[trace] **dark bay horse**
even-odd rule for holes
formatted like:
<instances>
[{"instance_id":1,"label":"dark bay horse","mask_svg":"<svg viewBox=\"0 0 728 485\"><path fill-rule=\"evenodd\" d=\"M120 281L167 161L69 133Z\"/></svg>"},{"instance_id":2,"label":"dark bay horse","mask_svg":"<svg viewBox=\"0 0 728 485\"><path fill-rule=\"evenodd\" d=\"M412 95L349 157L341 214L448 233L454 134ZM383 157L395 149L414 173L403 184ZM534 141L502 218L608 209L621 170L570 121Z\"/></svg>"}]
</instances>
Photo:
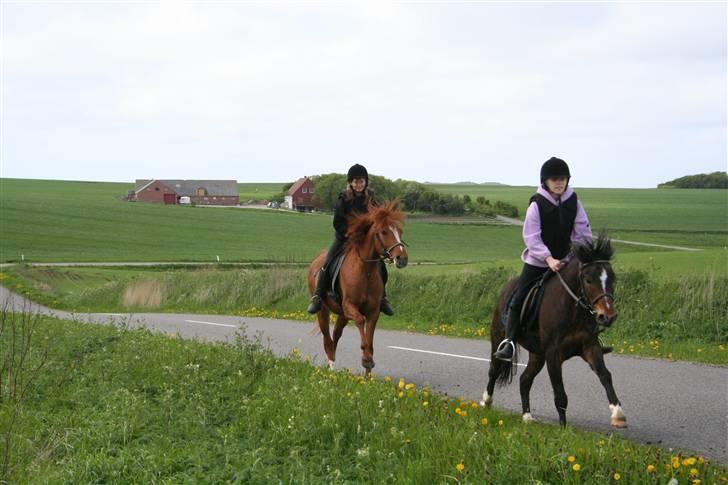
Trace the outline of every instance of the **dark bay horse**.
<instances>
[{"instance_id":1,"label":"dark bay horse","mask_svg":"<svg viewBox=\"0 0 728 485\"><path fill-rule=\"evenodd\" d=\"M572 260L545 284L543 299L538 314L538 331L522 333L518 343L529 352L528 364L520 378L520 392L524 422L533 421L530 411L530 391L534 378L546 364L553 390L560 424L565 427L568 400L562 380L562 362L574 356L581 356L598 376L606 391L611 413L611 425L618 428L627 427L626 419L613 387L611 374L606 367L597 334L611 325L617 317L613 296L615 277L610 261L613 254L611 243L605 233L601 233L594 244L577 246ZM501 317L504 307L517 280L513 279L507 283L500 296L491 325L491 359L488 384L484 392L481 405L491 406L495 384L504 385L511 381L514 366L492 356L505 335Z\"/></svg>"},{"instance_id":2,"label":"dark bay horse","mask_svg":"<svg viewBox=\"0 0 728 485\"><path fill-rule=\"evenodd\" d=\"M341 305L327 295L317 316L318 324L323 337L324 348L330 368L335 360L337 344L348 321L354 321L359 331L361 340L362 362L366 374L370 374L374 366L373 353L374 333L380 312L380 305L384 290L380 270L381 261L395 262L397 268L404 268L409 261L402 235L405 216L397 207L395 202L378 207L371 207L368 213L354 215L349 219L346 244L344 250L344 259L339 274ZM311 264L308 273L308 282L309 289L312 295L316 285L316 275L323 264L326 254L325 250ZM331 313L338 315L332 337L329 328L329 317Z\"/></svg>"}]
</instances>

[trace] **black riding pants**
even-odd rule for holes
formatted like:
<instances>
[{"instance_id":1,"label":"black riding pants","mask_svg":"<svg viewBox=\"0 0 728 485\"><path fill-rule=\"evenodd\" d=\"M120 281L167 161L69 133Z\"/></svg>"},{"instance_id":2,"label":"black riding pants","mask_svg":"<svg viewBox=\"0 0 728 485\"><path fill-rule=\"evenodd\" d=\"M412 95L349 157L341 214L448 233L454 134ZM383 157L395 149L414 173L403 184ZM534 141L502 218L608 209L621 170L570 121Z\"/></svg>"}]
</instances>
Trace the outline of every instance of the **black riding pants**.
<instances>
[{"instance_id":1,"label":"black riding pants","mask_svg":"<svg viewBox=\"0 0 728 485\"><path fill-rule=\"evenodd\" d=\"M534 282L543 276L550 269L547 267L543 268L524 263L522 271L516 285L514 296L511 301L509 308L507 331L507 339L515 340L520 324L520 314L522 305L527 295L529 289Z\"/></svg>"}]
</instances>

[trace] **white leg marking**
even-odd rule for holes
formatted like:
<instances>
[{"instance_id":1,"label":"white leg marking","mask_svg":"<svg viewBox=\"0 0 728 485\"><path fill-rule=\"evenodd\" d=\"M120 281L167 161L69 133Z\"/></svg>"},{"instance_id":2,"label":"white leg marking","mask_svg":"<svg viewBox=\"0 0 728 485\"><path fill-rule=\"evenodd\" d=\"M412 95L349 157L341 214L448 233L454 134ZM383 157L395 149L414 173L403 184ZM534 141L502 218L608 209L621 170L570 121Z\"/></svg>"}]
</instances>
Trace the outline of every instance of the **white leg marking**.
<instances>
[{"instance_id":1,"label":"white leg marking","mask_svg":"<svg viewBox=\"0 0 728 485\"><path fill-rule=\"evenodd\" d=\"M618 419L622 420L625 419L625 416L622 409L620 405L611 405L610 403L609 407L612 413L611 416L612 419Z\"/></svg>"},{"instance_id":2,"label":"white leg marking","mask_svg":"<svg viewBox=\"0 0 728 485\"><path fill-rule=\"evenodd\" d=\"M480 402L480 405L485 407L489 407L492 405L493 399L491 395L490 396L486 389L483 394L482 399Z\"/></svg>"},{"instance_id":3,"label":"white leg marking","mask_svg":"<svg viewBox=\"0 0 728 485\"><path fill-rule=\"evenodd\" d=\"M334 361L330 360L328 360L328 368L331 370L335 369L334 368Z\"/></svg>"},{"instance_id":4,"label":"white leg marking","mask_svg":"<svg viewBox=\"0 0 728 485\"><path fill-rule=\"evenodd\" d=\"M534 422L536 421L531 414L532 413L525 413L522 415L522 419L523 423L529 423Z\"/></svg>"}]
</instances>

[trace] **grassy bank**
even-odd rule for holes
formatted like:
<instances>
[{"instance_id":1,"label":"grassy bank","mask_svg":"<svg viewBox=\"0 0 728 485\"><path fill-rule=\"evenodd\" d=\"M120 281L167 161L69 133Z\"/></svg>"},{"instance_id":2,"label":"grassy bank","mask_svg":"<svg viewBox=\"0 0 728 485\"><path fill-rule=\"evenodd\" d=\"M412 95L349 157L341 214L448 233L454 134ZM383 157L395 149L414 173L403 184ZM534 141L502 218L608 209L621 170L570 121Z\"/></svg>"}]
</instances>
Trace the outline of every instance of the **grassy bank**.
<instances>
[{"instance_id":1,"label":"grassy bank","mask_svg":"<svg viewBox=\"0 0 728 485\"><path fill-rule=\"evenodd\" d=\"M544 424L522 425L519 416L478 408L474 403L445 398L415 387L396 377L375 380L319 369L297 359L278 359L243 338L232 344L208 344L138 330L43 319L37 321L24 361L13 369L25 377L22 397L3 380L0 390L0 456L4 457L0 480L11 483L269 483L282 481L294 483L606 483L612 481L652 484L677 479L681 483L727 483L728 470L698 456L625 442L613 434L590 433ZM3 313L2 328L19 328L21 316ZM12 354L8 331L0 333L3 362Z\"/></svg>"},{"instance_id":2,"label":"grassy bank","mask_svg":"<svg viewBox=\"0 0 728 485\"><path fill-rule=\"evenodd\" d=\"M263 316L313 321L313 317L304 312L308 299L304 268L277 267L256 269L224 268L179 269L135 268L43 268L18 267L0 272L0 282L40 303L59 309L88 312L179 312ZM603 340L615 346L618 353L728 364L728 275L714 271L684 275L680 278L658 277L649 270L625 269L619 272L616 301L620 314L616 324L603 335ZM499 292L505 281L516 274L517 268L504 266L456 267L445 269L438 267L409 268L403 271L391 271L388 292L397 312L395 318L381 318L379 326L432 334L479 338L488 338L490 321Z\"/></svg>"}]
</instances>

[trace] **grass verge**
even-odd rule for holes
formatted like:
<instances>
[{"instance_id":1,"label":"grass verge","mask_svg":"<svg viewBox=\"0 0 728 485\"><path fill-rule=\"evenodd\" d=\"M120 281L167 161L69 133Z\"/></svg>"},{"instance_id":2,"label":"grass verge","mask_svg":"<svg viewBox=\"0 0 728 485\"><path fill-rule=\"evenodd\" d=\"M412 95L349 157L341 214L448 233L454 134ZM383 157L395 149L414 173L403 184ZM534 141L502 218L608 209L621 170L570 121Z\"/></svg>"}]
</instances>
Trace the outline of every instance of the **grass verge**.
<instances>
[{"instance_id":1,"label":"grass verge","mask_svg":"<svg viewBox=\"0 0 728 485\"><path fill-rule=\"evenodd\" d=\"M239 337L234 343L211 344L121 327L101 326L42 318L34 336L39 345L28 354L26 364L31 367L42 358L45 364L17 412L9 401L0 401L0 420L4 434L8 418L16 411L11 436L0 442L0 452L7 441L15 444L3 480L12 483L199 483L444 483L448 482L471 483L666 483L673 478L682 483L728 483L728 470L701 457L628 442L613 434L601 434L544 424L522 425L518 416L481 408L473 403L438 396L398 378L373 379L317 368L291 354L290 359L277 359L254 342ZM8 351L6 335L1 338L3 355Z\"/></svg>"}]
</instances>

